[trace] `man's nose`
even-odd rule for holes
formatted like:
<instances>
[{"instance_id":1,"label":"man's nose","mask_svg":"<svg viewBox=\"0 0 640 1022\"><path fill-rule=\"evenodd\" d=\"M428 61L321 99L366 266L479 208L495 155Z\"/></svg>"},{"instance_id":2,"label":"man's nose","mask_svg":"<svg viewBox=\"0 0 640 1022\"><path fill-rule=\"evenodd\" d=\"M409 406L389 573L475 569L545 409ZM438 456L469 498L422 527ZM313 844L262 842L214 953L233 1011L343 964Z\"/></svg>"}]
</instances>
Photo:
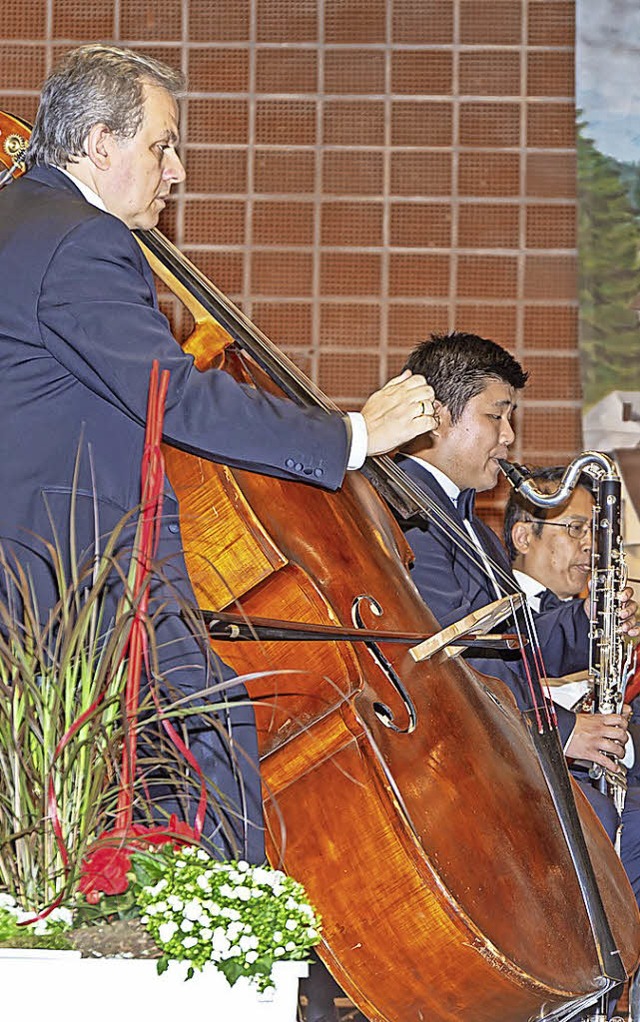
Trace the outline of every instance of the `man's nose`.
<instances>
[{"instance_id":1,"label":"man's nose","mask_svg":"<svg viewBox=\"0 0 640 1022\"><path fill-rule=\"evenodd\" d=\"M169 180L174 183L179 183L185 180L186 174L184 167L178 154L175 150L168 150L165 157L165 166L163 174L166 180Z\"/></svg>"},{"instance_id":2,"label":"man's nose","mask_svg":"<svg viewBox=\"0 0 640 1022\"><path fill-rule=\"evenodd\" d=\"M515 438L515 434L510 422L503 419L501 432L500 441L507 446L510 446L513 442Z\"/></svg>"}]
</instances>

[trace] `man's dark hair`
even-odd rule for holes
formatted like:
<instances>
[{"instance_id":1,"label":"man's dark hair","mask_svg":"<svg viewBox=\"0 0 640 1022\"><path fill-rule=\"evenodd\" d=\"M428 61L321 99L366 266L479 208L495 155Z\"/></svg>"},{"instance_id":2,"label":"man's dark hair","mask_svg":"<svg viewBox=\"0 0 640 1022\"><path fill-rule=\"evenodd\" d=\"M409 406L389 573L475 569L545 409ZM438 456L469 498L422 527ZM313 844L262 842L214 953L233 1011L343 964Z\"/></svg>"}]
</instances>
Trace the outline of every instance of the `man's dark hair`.
<instances>
[{"instance_id":1,"label":"man's dark hair","mask_svg":"<svg viewBox=\"0 0 640 1022\"><path fill-rule=\"evenodd\" d=\"M434 390L435 398L447 407L454 423L459 419L468 401L483 391L491 380L499 380L518 390L522 390L529 376L512 355L493 341L471 334L454 331L445 335L432 334L430 339L419 343L411 353L404 367L423 375Z\"/></svg>"},{"instance_id":2,"label":"man's dark hair","mask_svg":"<svg viewBox=\"0 0 640 1022\"><path fill-rule=\"evenodd\" d=\"M512 536L513 526L520 521L530 522L534 519L543 520L555 517L558 512L558 508L546 508L538 506L525 499L520 493L511 489L505 509L503 533L504 543L512 563L516 560L518 553L513 543ZM565 473L567 467L557 466L536 468L529 470L528 478L545 492L554 493L558 486L549 484L559 484ZM590 476L582 472L576 483L593 495L593 483ZM535 521L532 527L533 534L539 538L542 533L543 526L540 521Z\"/></svg>"},{"instance_id":3,"label":"man's dark hair","mask_svg":"<svg viewBox=\"0 0 640 1022\"><path fill-rule=\"evenodd\" d=\"M144 114L144 84L150 84L164 89L177 100L183 94L185 82L182 74L149 56L112 45L92 43L70 51L48 77L43 87L39 107L25 160L29 166L40 164L63 167L75 158L85 155L83 147L87 134L97 123L104 123L115 136L123 139L133 137L141 126Z\"/></svg>"}]
</instances>

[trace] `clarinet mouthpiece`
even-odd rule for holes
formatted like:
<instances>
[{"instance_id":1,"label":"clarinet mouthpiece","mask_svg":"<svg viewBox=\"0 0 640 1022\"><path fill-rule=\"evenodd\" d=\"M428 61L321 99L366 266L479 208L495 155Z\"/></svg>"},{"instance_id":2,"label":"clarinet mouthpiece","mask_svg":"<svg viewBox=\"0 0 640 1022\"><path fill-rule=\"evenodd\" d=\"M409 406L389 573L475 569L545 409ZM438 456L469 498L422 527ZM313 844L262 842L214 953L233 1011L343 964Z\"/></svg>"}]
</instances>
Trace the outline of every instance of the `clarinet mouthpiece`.
<instances>
[{"instance_id":1,"label":"clarinet mouthpiece","mask_svg":"<svg viewBox=\"0 0 640 1022\"><path fill-rule=\"evenodd\" d=\"M505 459L497 459L500 468L515 491L517 492L525 481L530 477L529 470L515 462L510 462Z\"/></svg>"}]
</instances>

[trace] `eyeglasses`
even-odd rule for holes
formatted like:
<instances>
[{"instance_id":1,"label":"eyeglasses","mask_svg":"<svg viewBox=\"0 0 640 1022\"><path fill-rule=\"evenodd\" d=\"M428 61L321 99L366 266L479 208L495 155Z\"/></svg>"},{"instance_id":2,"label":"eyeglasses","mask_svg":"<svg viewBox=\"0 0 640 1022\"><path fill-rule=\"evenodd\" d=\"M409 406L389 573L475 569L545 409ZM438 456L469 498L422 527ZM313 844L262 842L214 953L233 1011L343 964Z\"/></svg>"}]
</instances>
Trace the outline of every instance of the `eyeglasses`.
<instances>
[{"instance_id":1,"label":"eyeglasses","mask_svg":"<svg viewBox=\"0 0 640 1022\"><path fill-rule=\"evenodd\" d=\"M564 528L571 539L577 541L586 537L591 531L591 521L581 522L575 521L566 523L562 522L551 522L546 520L534 519L532 518L528 521L545 526L554 526Z\"/></svg>"}]
</instances>

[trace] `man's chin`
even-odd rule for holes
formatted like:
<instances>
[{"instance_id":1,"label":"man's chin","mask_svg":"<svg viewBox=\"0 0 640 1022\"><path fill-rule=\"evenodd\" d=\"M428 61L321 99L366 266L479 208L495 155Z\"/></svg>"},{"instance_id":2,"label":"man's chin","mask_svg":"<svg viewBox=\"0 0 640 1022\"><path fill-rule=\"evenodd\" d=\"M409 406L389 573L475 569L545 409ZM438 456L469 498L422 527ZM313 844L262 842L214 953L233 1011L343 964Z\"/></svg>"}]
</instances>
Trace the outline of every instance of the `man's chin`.
<instances>
[{"instance_id":1,"label":"man's chin","mask_svg":"<svg viewBox=\"0 0 640 1022\"><path fill-rule=\"evenodd\" d=\"M482 475L482 480L479 479L476 488L477 492L483 492L494 488L497 483L499 472L499 467L497 463L491 460L487 465Z\"/></svg>"},{"instance_id":2,"label":"man's chin","mask_svg":"<svg viewBox=\"0 0 640 1022\"><path fill-rule=\"evenodd\" d=\"M136 218L135 222L131 225L131 229L146 230L150 230L156 227L159 221L160 212L155 213L150 211L143 216Z\"/></svg>"}]
</instances>

